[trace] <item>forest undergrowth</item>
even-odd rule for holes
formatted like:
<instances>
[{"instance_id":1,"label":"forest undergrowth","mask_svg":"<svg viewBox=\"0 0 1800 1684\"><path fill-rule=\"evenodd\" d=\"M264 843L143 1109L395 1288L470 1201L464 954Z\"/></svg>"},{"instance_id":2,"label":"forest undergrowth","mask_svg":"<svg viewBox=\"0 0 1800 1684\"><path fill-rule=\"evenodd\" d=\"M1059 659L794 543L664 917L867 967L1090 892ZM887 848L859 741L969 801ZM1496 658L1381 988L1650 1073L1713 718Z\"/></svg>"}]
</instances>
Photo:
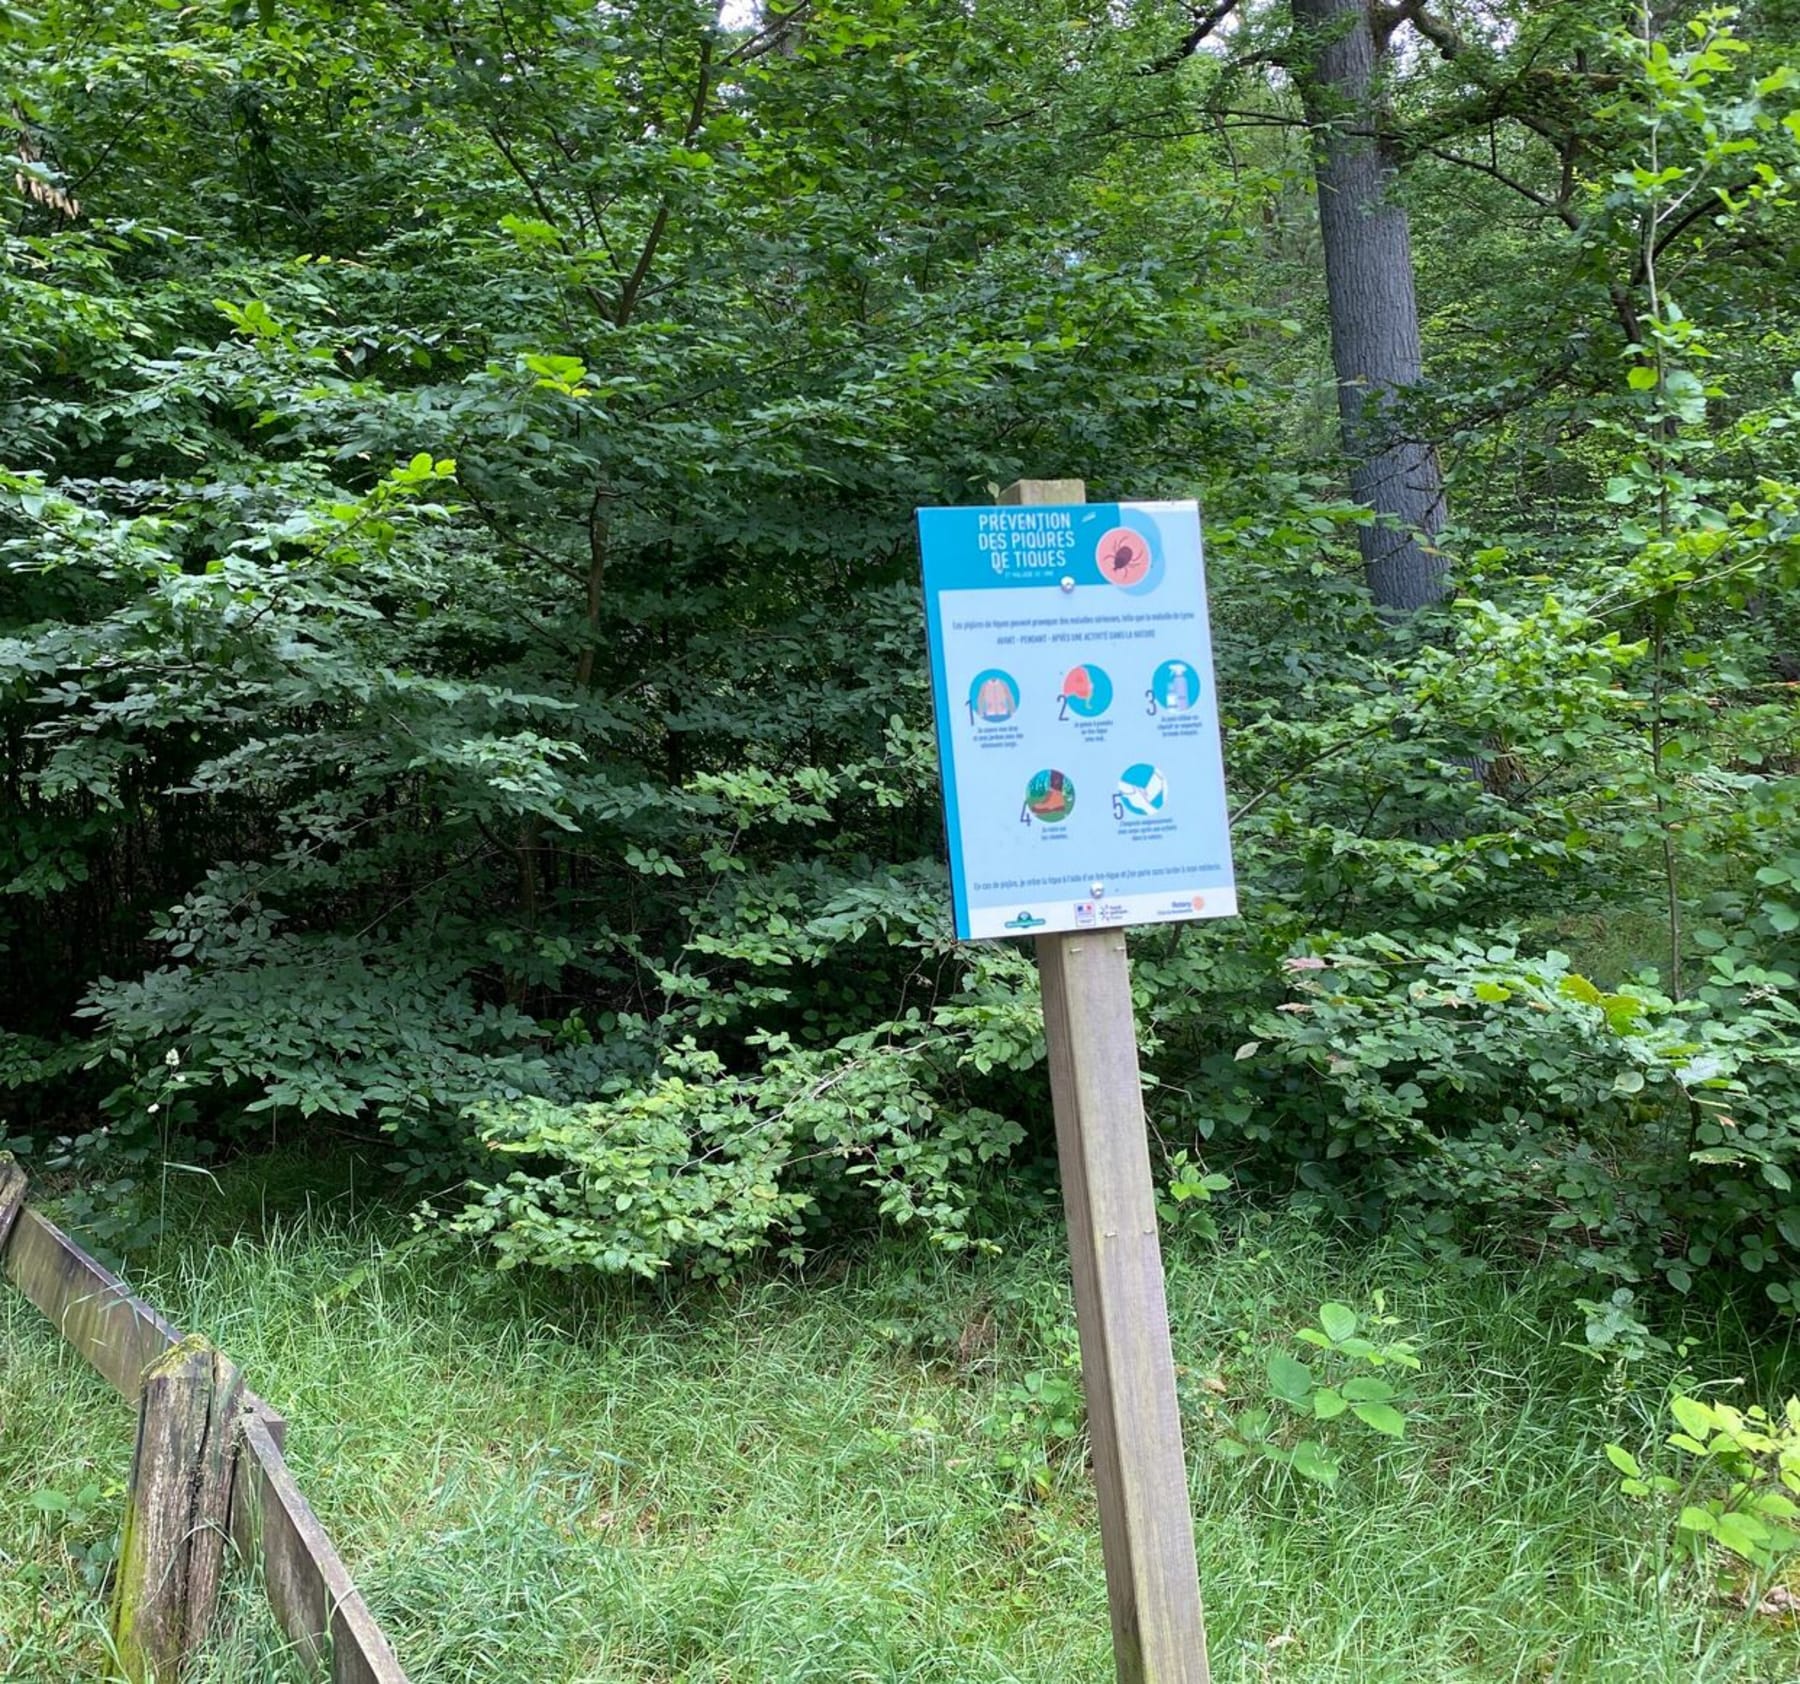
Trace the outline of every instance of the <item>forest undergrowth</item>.
<instances>
[{"instance_id":1,"label":"forest undergrowth","mask_svg":"<svg viewBox=\"0 0 1800 1684\"><path fill-rule=\"evenodd\" d=\"M1112 1676L1097 1524L1079 1426L1073 1325L1060 1232L1048 1212L1025 1213L1001 1257L959 1258L891 1242L818 1269L673 1290L470 1271L346 1191L320 1199L312 1165L252 1158L179 1200L182 1221L134 1281L179 1323L211 1334L290 1418L292 1463L413 1677L451 1684L843 1684L848 1681L1101 1684ZM1787 1684L1800 1667L1790 1618L1745 1609L1739 1577L1677 1551L1666 1514L1625 1503L1603 1452L1610 1440L1644 1454L1677 1365L1706 1396L1776 1398L1800 1379L1794 1352L1694 1316L1687 1353L1596 1358L1549 1276L1500 1258L1451 1268L1395 1242L1353 1242L1321 1225L1227 1207L1216 1239L1184 1221L1168 1237L1170 1299L1215 1677L1232 1681L1616 1680ZM20 1297L0 1294L1 1680L21 1684L109 1677L99 1596L131 1446L131 1416ZM1420 1362L1399 1387L1407 1434L1315 1429L1342 1463L1335 1485L1220 1448L1326 1304L1379 1320ZM255 1586L238 1581L201 1678L207 1684L295 1684Z\"/></svg>"},{"instance_id":2,"label":"forest undergrowth","mask_svg":"<svg viewBox=\"0 0 1800 1684\"><path fill-rule=\"evenodd\" d=\"M1580 0L1111 0L616 0L608 5L24 0L0 22L0 1138L65 1220L292 1416L294 1465L421 1682L1100 1684L1111 1668L1061 1231L1038 974L1020 945L954 940L914 535L918 507L988 504L1015 478L1078 474L1090 499L1199 502L1239 918L1133 932L1132 982L1216 1677L1238 1682L1800 1678L1784 1552L1800 1552L1800 1363L1800 109L1796 0L1593 7ZM103 1606L131 1422L18 1298L0 1292L0 1681L104 1677ZM253 1587L240 1587L201 1684L286 1677Z\"/></svg>"}]
</instances>

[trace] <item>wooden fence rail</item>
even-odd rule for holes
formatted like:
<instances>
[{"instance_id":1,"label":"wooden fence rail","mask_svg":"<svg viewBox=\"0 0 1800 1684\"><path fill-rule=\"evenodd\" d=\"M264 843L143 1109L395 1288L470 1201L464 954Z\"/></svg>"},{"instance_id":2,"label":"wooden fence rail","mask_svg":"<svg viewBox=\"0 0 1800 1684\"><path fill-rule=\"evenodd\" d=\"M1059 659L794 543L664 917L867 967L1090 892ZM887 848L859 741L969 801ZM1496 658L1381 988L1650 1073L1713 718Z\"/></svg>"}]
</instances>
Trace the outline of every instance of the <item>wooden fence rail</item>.
<instances>
[{"instance_id":1,"label":"wooden fence rail","mask_svg":"<svg viewBox=\"0 0 1800 1684\"><path fill-rule=\"evenodd\" d=\"M261 1565L268 1600L280 1626L309 1666L328 1666L332 1684L408 1684L405 1673L284 1460L286 1420L262 1399L244 1390L235 1412L235 1435L229 1447L229 1497L225 1525L242 1556ZM25 1204L25 1176L8 1156L0 1153L0 1272L38 1308L58 1331L127 1402L144 1407L146 1370L183 1344L182 1333L45 1217ZM145 1495L134 1461L134 1499ZM140 1413L140 1446L147 1428Z\"/></svg>"}]
</instances>

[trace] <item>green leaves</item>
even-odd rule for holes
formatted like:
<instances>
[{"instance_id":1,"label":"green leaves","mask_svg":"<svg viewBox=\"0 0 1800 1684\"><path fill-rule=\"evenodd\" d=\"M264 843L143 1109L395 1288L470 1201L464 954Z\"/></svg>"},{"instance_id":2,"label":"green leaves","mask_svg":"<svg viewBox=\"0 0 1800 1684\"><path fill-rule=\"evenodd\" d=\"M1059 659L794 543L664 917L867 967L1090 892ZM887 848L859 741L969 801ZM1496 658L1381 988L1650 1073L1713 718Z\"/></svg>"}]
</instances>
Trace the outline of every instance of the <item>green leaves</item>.
<instances>
[{"instance_id":1,"label":"green leaves","mask_svg":"<svg viewBox=\"0 0 1800 1684\"><path fill-rule=\"evenodd\" d=\"M1788 1304L1797 1250L1779 1221L1791 1196L1800 1077L1785 1051L1800 1023L1793 970L1770 971L1748 960L1769 938L1743 933L1744 971L1719 948L1714 982L1679 1007L1647 980L1605 990L1575 970L1569 956L1465 939L1403 948L1386 938L1335 943L1325 970L1292 972L1285 984L1305 1010L1272 1013L1257 1023L1270 1071L1299 1072L1332 1096L1328 1117L1282 1125L1305 1129L1314 1162L1336 1160L1443 1231L1456 1225L1459 1200L1496 1198L1502 1220L1519 1222L1522 1199L1540 1238L1568 1235L1570 1262L1691 1291L1705 1269L1732 1269L1765 1281L1774 1302ZM1316 1346L1353 1348L1364 1333L1335 1312L1300 1338ZM1602 1167L1594 1154L1607 1117L1619 1120L1611 1139L1638 1143L1625 1161ZM1660 1140L1683 1140L1693 1132L1673 1183Z\"/></svg>"},{"instance_id":2,"label":"green leaves","mask_svg":"<svg viewBox=\"0 0 1800 1684\"><path fill-rule=\"evenodd\" d=\"M527 371L536 376L536 387L573 399L590 396L589 389L583 384L588 378L588 369L582 359L572 356L529 352L522 360Z\"/></svg>"},{"instance_id":3,"label":"green leaves","mask_svg":"<svg viewBox=\"0 0 1800 1684\"><path fill-rule=\"evenodd\" d=\"M1386 1402L1354 1403L1352 1409L1354 1414L1367 1425L1387 1436L1397 1439L1405 1437L1405 1421L1399 1410Z\"/></svg>"},{"instance_id":4,"label":"green leaves","mask_svg":"<svg viewBox=\"0 0 1800 1684\"><path fill-rule=\"evenodd\" d=\"M230 322L236 331L262 342L280 341L293 343L292 330L283 326L276 318L266 302L253 298L240 304L224 299L214 299L214 305Z\"/></svg>"},{"instance_id":5,"label":"green leaves","mask_svg":"<svg viewBox=\"0 0 1800 1684\"><path fill-rule=\"evenodd\" d=\"M1295 1445L1289 1456L1289 1465L1305 1479L1328 1485L1335 1484L1341 1468L1340 1460L1315 1441L1304 1440Z\"/></svg>"},{"instance_id":6,"label":"green leaves","mask_svg":"<svg viewBox=\"0 0 1800 1684\"><path fill-rule=\"evenodd\" d=\"M499 1255L553 1267L712 1270L769 1243L794 1252L834 1226L912 1225L945 1248L985 1245L981 1201L1020 1139L1043 1049L1034 976L1011 950L957 953L946 936L935 764L908 546L913 507L963 497L1028 447L1130 490L1182 489L1198 461L1224 470L1252 448L1247 379L1221 354L1264 310L1202 283L1222 268L1221 209L1195 185L1187 143L1137 143L1094 170L1094 97L1134 125L1178 104L1118 31L1096 29L1071 80L1058 21L1017 12L813 7L781 51L751 52L731 22L631 7L481 14L423 33L382 8L283 7L271 32L231 28L223 10L125 7L71 29L30 21L10 62L35 135L81 156L19 161L38 188L82 180L79 220L32 196L0 247L0 704L9 745L0 927L21 1020L61 1037L78 1002L95 1070L121 1072L95 1145L142 1151L172 1118L134 1068L187 1048L181 1123L212 1140L334 1117L391 1137L399 1174L477 1188L467 1232ZM1194 1159L1173 1164L1167 1203L1198 1226L1226 1179ZM669 1118L700 1153L746 1129L768 1160L686 1169ZM666 1060L689 1039L720 1066L681 1079L719 1108L673 1086ZM7 1064L42 1084L69 1080L48 1053Z\"/></svg>"},{"instance_id":7,"label":"green leaves","mask_svg":"<svg viewBox=\"0 0 1800 1684\"><path fill-rule=\"evenodd\" d=\"M1291 1415L1326 1428L1347 1415L1385 1439L1404 1440L1407 1426L1400 1385L1374 1369L1416 1370L1420 1364L1410 1344L1400 1340L1378 1345L1357 1332L1361 1326L1377 1332L1395 1325L1378 1294L1373 1312L1367 1319L1336 1300L1319 1306L1320 1327L1303 1327L1296 1338L1325 1351L1324 1367L1315 1367L1283 1349L1271 1350L1265 1364L1268 1398ZM1335 1484L1344 1466L1339 1450L1317 1438L1295 1437L1279 1428L1271 1411L1257 1407L1228 1420L1218 1444L1227 1456L1240 1457L1255 1453L1316 1483ZM1334 1447L1339 1444L1334 1427L1327 1436Z\"/></svg>"},{"instance_id":8,"label":"green leaves","mask_svg":"<svg viewBox=\"0 0 1800 1684\"><path fill-rule=\"evenodd\" d=\"M1310 1401L1314 1388L1314 1379L1311 1369L1304 1363L1284 1352L1278 1351L1270 1354L1267 1367L1271 1396L1296 1408L1305 1408Z\"/></svg>"},{"instance_id":9,"label":"green leaves","mask_svg":"<svg viewBox=\"0 0 1800 1684\"><path fill-rule=\"evenodd\" d=\"M1696 1438L1704 1438L1710 1434L1717 1418L1712 1408L1700 1400L1688 1396L1677 1394L1670 1399L1670 1411L1685 1433Z\"/></svg>"},{"instance_id":10,"label":"green leaves","mask_svg":"<svg viewBox=\"0 0 1800 1684\"><path fill-rule=\"evenodd\" d=\"M1497 215L1476 171L1414 230L1439 313L1418 425L1456 455L1458 605L1408 633L1382 622L1342 564L1367 516L1297 443L1318 357L1282 211L1289 165L1252 147L1224 175L1190 123L1195 78L1137 76L1152 18L1082 17L1074 77L1069 17L1020 9L819 6L766 53L717 18L623 5L599 11L461 10L449 35L382 8L283 7L266 33L202 8L135 8L22 27L18 80L45 158L19 160L27 182L82 191L78 222L28 192L0 263L0 700L12 754L0 850L13 1016L51 1042L84 996L99 1071L191 1047L186 1115L221 1138L270 1113L390 1129L404 1173L499 1186L498 1162L528 1175L480 1235L540 1263L710 1268L748 1234L797 1249L834 1224L914 1223L944 1246L982 1244L983 1195L1036 1105L1043 1032L1032 972L1011 950L958 951L945 935L935 759L919 655L908 516L1064 460L1096 495L1206 496L1241 867L1258 900L1234 943L1165 929L1135 949L1153 1120L1168 1146L1161 1213L1204 1233L1231 1176L1337 1221L1415 1224L1435 1249L1510 1231L1606 1278L1691 1286L1728 1269L1790 1291L1794 964L1792 696L1772 661L1792 648L1791 309L1732 250L1787 250L1788 86L1767 53L1677 39L1660 56L1578 27L1599 71L1566 81L1589 154L1566 188L1501 127L1496 158L1583 222ZM1288 1431L1380 1444L1404 1400L1350 1388L1418 1361L1361 1306L1324 1305L1268 1391ZM669 1086L665 1058L691 1035L731 1130L782 1115L768 1175L688 1176L645 1116L679 1115L701 1150L710 1113ZM1646 976L1665 844L1692 871L1675 895L1697 983ZM654 1232L604 1134L614 1124L653 1160L680 1234ZM478 1145L480 1103L517 1108L544 1161ZM142 1082L120 1080L112 1127L143 1132ZM1562 36L1483 46L1564 65ZM1432 91L1396 60L1398 122ZM1641 253L1683 293L1651 307Z\"/></svg>"},{"instance_id":11,"label":"green leaves","mask_svg":"<svg viewBox=\"0 0 1800 1684\"><path fill-rule=\"evenodd\" d=\"M1621 1475L1620 1491L1635 1500L1667 1503L1674 1509L1673 1530L1697 1556L1711 1542L1766 1574L1800 1549L1800 1506L1793 1495L1800 1492L1800 1399L1790 1399L1778 1420L1756 1405L1742 1411L1733 1405L1675 1392L1667 1403L1678 1428L1665 1443L1690 1461L1683 1478L1646 1471L1637 1458L1616 1444L1605 1447L1607 1459Z\"/></svg>"},{"instance_id":12,"label":"green leaves","mask_svg":"<svg viewBox=\"0 0 1800 1684\"><path fill-rule=\"evenodd\" d=\"M991 1112L944 1107L927 1083L947 1048L924 1025L914 1025L907 1040L866 1034L818 1051L771 1044L756 1076L736 1077L690 1037L664 1055L660 1070L598 1102L553 1101L535 1097L473 1106L485 1151L519 1166L496 1175L492 1160L476 1174L470 1199L444 1213L450 1230L489 1245L502 1266L590 1267L603 1272L725 1274L756 1252L798 1244L824 1188L840 1207L860 1177L872 1213L896 1226L914 1226L947 1250L968 1247L973 1187L980 1164L1004 1157L1021 1136L1017 1125Z\"/></svg>"}]
</instances>

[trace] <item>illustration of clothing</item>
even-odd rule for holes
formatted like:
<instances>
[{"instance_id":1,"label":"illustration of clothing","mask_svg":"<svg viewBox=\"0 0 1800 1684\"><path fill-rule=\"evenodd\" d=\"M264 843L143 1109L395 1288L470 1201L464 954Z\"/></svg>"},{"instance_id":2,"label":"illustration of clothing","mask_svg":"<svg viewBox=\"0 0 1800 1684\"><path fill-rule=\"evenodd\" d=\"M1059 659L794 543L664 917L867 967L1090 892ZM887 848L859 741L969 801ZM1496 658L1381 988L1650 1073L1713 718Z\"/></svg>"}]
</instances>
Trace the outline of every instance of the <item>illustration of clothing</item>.
<instances>
[{"instance_id":1,"label":"illustration of clothing","mask_svg":"<svg viewBox=\"0 0 1800 1684\"><path fill-rule=\"evenodd\" d=\"M1050 775L1045 793L1031 804L1040 815L1060 814L1067 805L1066 775L1059 771L1053 771Z\"/></svg>"},{"instance_id":2,"label":"illustration of clothing","mask_svg":"<svg viewBox=\"0 0 1800 1684\"><path fill-rule=\"evenodd\" d=\"M1005 681L997 677L990 677L981 684L977 696L977 710L982 718L990 720L1003 720L1009 718L1014 710L1013 695Z\"/></svg>"}]
</instances>

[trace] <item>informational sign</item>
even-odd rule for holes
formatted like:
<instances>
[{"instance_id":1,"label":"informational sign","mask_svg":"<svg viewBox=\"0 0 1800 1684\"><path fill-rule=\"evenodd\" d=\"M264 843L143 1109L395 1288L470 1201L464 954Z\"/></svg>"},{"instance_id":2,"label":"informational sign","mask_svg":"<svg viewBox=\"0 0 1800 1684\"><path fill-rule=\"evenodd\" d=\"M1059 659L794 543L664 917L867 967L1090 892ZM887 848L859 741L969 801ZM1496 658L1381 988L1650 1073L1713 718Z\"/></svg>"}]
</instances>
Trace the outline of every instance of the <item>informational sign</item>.
<instances>
[{"instance_id":1,"label":"informational sign","mask_svg":"<svg viewBox=\"0 0 1800 1684\"><path fill-rule=\"evenodd\" d=\"M1198 507L1192 502L921 509L919 519L930 652L957 934L978 939L1232 915L1237 911L1215 697Z\"/></svg>"}]
</instances>

